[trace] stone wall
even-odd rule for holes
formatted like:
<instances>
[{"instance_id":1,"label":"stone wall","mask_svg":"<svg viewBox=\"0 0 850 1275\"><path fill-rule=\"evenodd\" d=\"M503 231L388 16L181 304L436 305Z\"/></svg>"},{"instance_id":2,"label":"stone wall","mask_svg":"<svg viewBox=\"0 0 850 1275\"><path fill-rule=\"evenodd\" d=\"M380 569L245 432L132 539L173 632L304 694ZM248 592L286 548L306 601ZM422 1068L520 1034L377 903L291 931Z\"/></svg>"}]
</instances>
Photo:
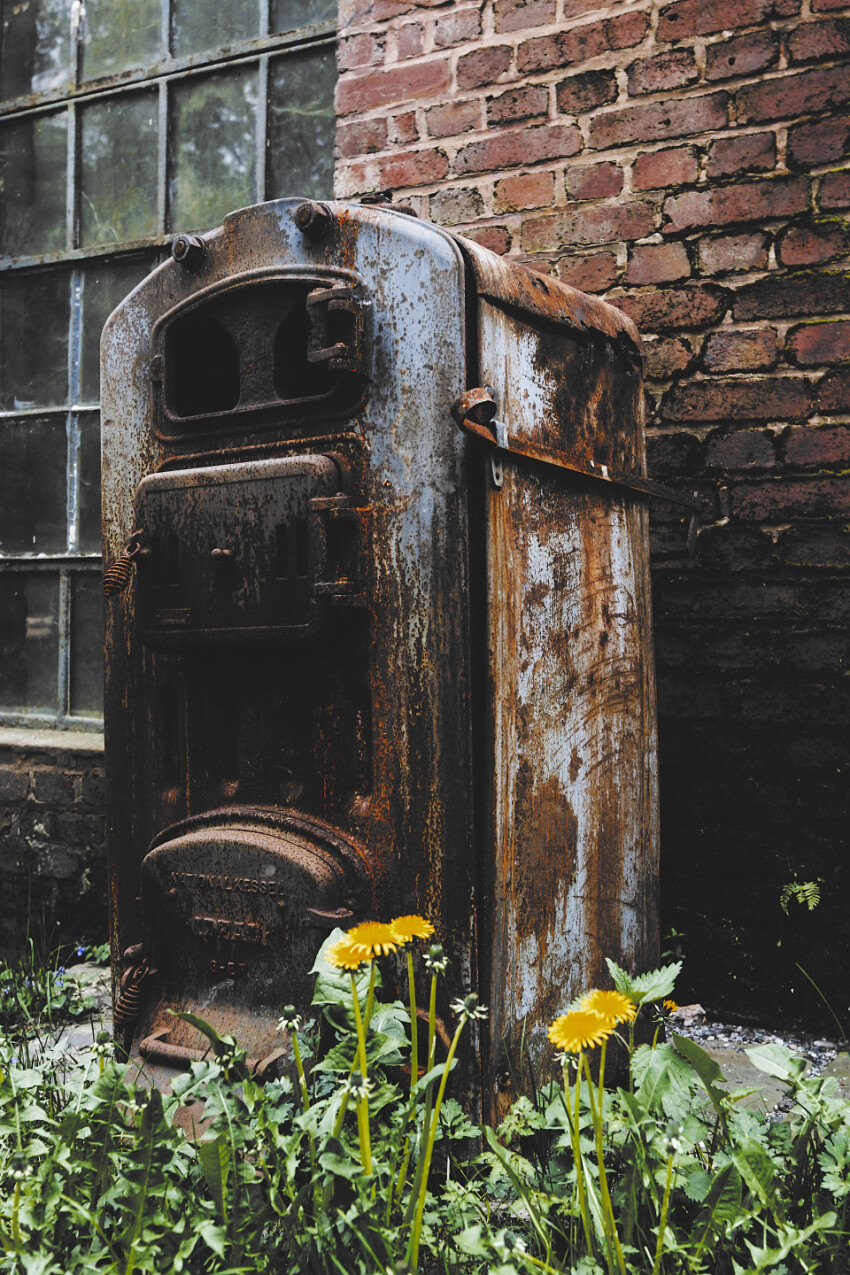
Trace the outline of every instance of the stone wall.
<instances>
[{"instance_id":1,"label":"stone wall","mask_svg":"<svg viewBox=\"0 0 850 1275\"><path fill-rule=\"evenodd\" d=\"M394 0L340 0L337 194L345 197L389 187L431 219L622 307L642 327L647 353L650 473L701 493L704 517L694 558L688 558L683 520L659 507L652 516L661 731L664 918L687 953L689 978L681 993L759 1013L769 1006L807 1015L813 995L795 967L799 959L844 1008L835 974L848 948L846 839L848 754L847 650L850 480L850 292L847 209L850 205L850 7L837 0L686 0L601 4L588 0L489 0L482 4ZM778 904L782 885L822 877L822 903L811 915L792 902L787 918Z\"/></svg>"},{"instance_id":2,"label":"stone wall","mask_svg":"<svg viewBox=\"0 0 850 1275\"><path fill-rule=\"evenodd\" d=\"M0 951L18 950L28 934L49 949L63 942L104 942L107 931L106 878L104 856L104 826L103 737L74 731L63 734L39 731L0 729L0 838L3 848L3 877L0 892Z\"/></svg>"}]
</instances>

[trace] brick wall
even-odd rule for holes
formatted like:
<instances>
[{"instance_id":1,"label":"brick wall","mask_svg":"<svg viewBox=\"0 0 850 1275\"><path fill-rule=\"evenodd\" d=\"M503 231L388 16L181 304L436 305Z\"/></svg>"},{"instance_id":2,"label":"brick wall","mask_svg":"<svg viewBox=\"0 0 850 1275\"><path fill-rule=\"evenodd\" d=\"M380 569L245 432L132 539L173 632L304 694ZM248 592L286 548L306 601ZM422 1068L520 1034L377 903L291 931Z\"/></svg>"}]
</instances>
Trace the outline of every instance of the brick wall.
<instances>
[{"instance_id":1,"label":"brick wall","mask_svg":"<svg viewBox=\"0 0 850 1275\"><path fill-rule=\"evenodd\" d=\"M428 217L585 290L603 294L637 320L646 340L651 473L701 492L705 517L694 560L685 557L684 523L659 508L652 516L662 761L663 908L667 925L683 931L690 978L681 993L757 1012L770 1004L806 1014L811 998L793 963L798 959L835 995L835 968L847 956L847 651L850 479L850 295L847 210L850 206L850 7L839 0L684 0L601 4L588 0L489 0L481 4L394 0L340 0L337 193L342 197L391 187ZM823 903L811 916L779 909L779 890L793 875L824 878Z\"/></svg>"},{"instance_id":2,"label":"brick wall","mask_svg":"<svg viewBox=\"0 0 850 1275\"><path fill-rule=\"evenodd\" d=\"M103 942L107 932L106 876L104 862L104 790L102 737L70 731L65 735L36 731L1 729L0 734L0 837L3 847L3 876L0 894L0 951L18 950L28 931L37 942L52 947L61 942Z\"/></svg>"}]
</instances>

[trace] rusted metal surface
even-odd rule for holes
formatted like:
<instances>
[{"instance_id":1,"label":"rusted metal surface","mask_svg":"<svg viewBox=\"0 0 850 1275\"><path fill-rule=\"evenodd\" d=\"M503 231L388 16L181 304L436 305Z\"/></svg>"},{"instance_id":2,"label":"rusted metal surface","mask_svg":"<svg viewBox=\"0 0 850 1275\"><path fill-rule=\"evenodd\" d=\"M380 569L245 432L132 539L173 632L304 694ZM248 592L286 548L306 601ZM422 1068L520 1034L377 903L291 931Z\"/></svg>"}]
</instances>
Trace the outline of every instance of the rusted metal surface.
<instances>
[{"instance_id":1,"label":"rusted metal surface","mask_svg":"<svg viewBox=\"0 0 850 1275\"><path fill-rule=\"evenodd\" d=\"M526 1017L533 1042L587 976L599 977L603 951L633 965L652 959L656 945L654 715L644 502L639 494L587 481L514 452L557 453L571 466L645 480L638 337L620 313L482 251L389 207L324 205L321 236L297 200L239 211L207 237L195 270L170 261L146 280L112 317L103 336L105 560L117 559L129 533L140 528L138 568L107 603L107 765L114 954L139 944L150 969L128 1037L158 1080L198 1048L198 1037L166 1011L189 1008L235 1034L261 1063L281 1046L273 1026L285 1002L309 1003L309 965L331 926L418 910L432 918L453 962L447 988L476 990L492 1002L493 1026L461 1076L470 1097L498 1107L501 1035L512 1039ZM489 446L453 425L451 405L474 385L491 385L514 444L501 458L503 487L493 486Z\"/></svg>"}]
</instances>

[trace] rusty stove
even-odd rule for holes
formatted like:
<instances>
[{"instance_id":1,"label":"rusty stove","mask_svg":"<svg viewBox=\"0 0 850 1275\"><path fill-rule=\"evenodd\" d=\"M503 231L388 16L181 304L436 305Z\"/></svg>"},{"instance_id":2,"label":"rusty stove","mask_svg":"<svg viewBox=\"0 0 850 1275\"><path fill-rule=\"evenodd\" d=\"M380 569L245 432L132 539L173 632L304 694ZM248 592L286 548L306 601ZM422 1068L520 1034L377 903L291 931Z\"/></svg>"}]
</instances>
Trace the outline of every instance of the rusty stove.
<instances>
[{"instance_id":1,"label":"rusty stove","mask_svg":"<svg viewBox=\"0 0 850 1275\"><path fill-rule=\"evenodd\" d=\"M546 1025L578 992L604 978L604 955L638 968L657 957L656 729L647 544L647 502L639 335L619 311L394 208L280 201L236 212L211 234L175 240L172 259L147 278L112 315L103 337L103 465L106 556L108 825L114 957L128 1046L159 1082L199 1053L196 1033L166 1011L190 1009L241 1040L259 1074L270 1074L285 1045L275 1027L284 1002L309 1006L314 955L331 928L417 910L431 918L452 960L447 986L476 991L491 1008L463 1082L488 1115L498 1107L502 1047L546 1046Z\"/></svg>"}]
</instances>

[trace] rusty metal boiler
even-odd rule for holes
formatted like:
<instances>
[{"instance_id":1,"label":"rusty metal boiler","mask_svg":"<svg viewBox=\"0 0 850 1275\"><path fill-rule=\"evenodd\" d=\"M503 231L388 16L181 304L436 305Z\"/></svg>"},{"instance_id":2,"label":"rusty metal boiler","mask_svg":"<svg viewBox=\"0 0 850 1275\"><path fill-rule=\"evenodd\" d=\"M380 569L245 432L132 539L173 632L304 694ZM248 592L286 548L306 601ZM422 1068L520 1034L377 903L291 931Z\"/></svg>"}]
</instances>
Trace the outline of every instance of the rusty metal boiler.
<instances>
[{"instance_id":1,"label":"rusty metal boiler","mask_svg":"<svg viewBox=\"0 0 850 1275\"><path fill-rule=\"evenodd\" d=\"M505 1048L546 1049L546 1027L577 993L605 979L604 955L634 969L654 962L658 943L656 724L647 539L647 498L639 334L620 311L391 207L284 200L238 211L207 236L177 238L171 255L110 317L102 342L104 536L106 546L108 835L114 959L128 1046L160 1082L198 1054L198 1035L166 1010L190 1009L241 1040L259 1074L270 1074L283 1047L275 1023L285 1002L309 1005L313 957L331 927L415 911L430 917L452 960L446 988L477 991L491 1011L464 1069L467 1093L493 1115Z\"/></svg>"}]
</instances>

